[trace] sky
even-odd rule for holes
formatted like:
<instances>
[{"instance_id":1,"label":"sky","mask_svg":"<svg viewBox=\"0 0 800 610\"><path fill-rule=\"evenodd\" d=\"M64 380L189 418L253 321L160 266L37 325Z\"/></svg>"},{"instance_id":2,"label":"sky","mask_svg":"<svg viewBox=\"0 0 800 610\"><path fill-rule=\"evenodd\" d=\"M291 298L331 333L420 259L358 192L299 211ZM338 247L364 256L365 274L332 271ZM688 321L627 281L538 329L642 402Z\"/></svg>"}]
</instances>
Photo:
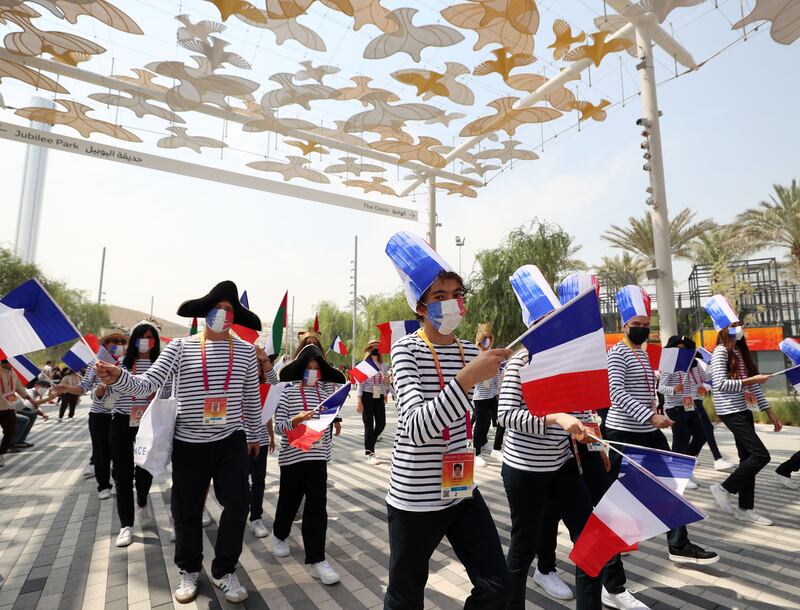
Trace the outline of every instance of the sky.
<instances>
[{"instance_id":1,"label":"sky","mask_svg":"<svg viewBox=\"0 0 800 610\"><path fill-rule=\"evenodd\" d=\"M424 236L427 225L427 194L401 199L368 194L369 199L420 209L420 222L413 223L211 182L50 151L36 261L46 274L97 296L102 247L107 247L104 302L147 311L154 297L154 315L176 320L175 310L183 300L200 296L222 279L233 279L263 319L271 319L286 289L295 299L295 322L312 317L315 304L325 299L346 307L351 299L351 266L354 236L358 236L358 285L360 294L393 293L401 283L382 249L395 230L413 230ZM732 46L697 71L659 85L669 210L689 209L723 224L770 195L773 184L787 184L797 176L799 127L792 112L800 93L800 83L791 76L800 58L800 42L788 47L775 43L764 26L745 42ZM640 100L634 96L612 111L605 122L581 125L542 145L539 126L525 126L514 136L541 155L540 161L517 162L478 191L477 200L439 195L438 251L455 267L459 267L455 236L466 237L461 270L470 273L478 250L496 247L508 231L535 218L559 224L583 247L578 256L591 266L616 253L599 237L605 228L645 213L647 174L641 169ZM260 66L256 80L265 83L269 73L296 70L298 59L307 58L342 66L337 87L366 65L359 52L377 31L371 25L333 45L341 25L321 6L307 21L330 45L326 53L314 53L292 42L276 47L271 33L262 34L228 20L231 35ZM115 72L156 59L176 59L173 16L182 10L197 18L215 18L213 6L200 0L156 4L116 0L155 41L143 48L139 39L81 20L75 29L50 17L46 25L88 35L114 49ZM739 1L674 10L667 25L700 62L738 38L729 26L739 15ZM0 206L0 246L13 247L26 146L0 140L2 198ZM545 57L553 18L566 17L576 27L590 30L592 18L603 10L600 0L538 2L542 18L535 49ZM605 95L613 102L636 91L637 81L631 58L623 54L623 69L613 56L593 76L590 100ZM141 150L241 172L245 153L189 150L165 151L151 145L164 126L155 119L138 132L150 135ZM0 86L8 106L29 105L31 90L6 79ZM191 120L192 132L221 134L221 123L202 116ZM660 55L656 69L659 82L675 74L669 58ZM469 55L475 35L467 32L462 61L470 66L486 52ZM423 66L454 55L425 49ZM691 268L678 261L674 272L680 290ZM112 74L108 56L90 63L90 68ZM0 120L26 124L9 109L0 110ZM475 88L482 102L496 96L491 87ZM421 2L390 0L385 5L423 7ZM120 123L135 125L131 115L120 109ZM557 128L549 125L545 137L574 120L574 113ZM290 116L305 117L305 110L293 105ZM388 69L414 65L406 58ZM479 103L469 118L486 113ZM57 127L55 131L77 137L73 130ZM331 190L360 196L334 185ZM74 83L72 93L85 91Z\"/></svg>"}]
</instances>

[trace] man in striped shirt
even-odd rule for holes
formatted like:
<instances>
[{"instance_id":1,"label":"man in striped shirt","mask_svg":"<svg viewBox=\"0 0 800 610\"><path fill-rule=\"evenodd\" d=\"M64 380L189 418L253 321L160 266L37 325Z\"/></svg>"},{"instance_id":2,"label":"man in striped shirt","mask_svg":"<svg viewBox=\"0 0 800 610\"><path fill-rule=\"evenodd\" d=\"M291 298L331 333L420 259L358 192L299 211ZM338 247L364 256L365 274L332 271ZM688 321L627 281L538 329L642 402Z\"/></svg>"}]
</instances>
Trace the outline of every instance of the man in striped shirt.
<instances>
[{"instance_id":1,"label":"man in striped shirt","mask_svg":"<svg viewBox=\"0 0 800 610\"><path fill-rule=\"evenodd\" d=\"M495 375L501 363L510 355L508 350L488 350L479 354L475 344L456 338L453 334L464 313L463 304L464 287L461 279L420 237L404 232L391 237L386 250L405 283L407 301L423 322L421 330L403 338L392 347L392 369L397 398L398 419L387 502L390 552L389 583L384 603L386 610L421 610L424 606L424 591L428 576L430 557L445 535L463 564L474 587L465 604L467 608L504 609L509 599L510 580L496 527L486 504L477 488L461 498L451 498L444 479L456 478L458 468L471 474L472 458L470 414L472 407L470 396L475 385ZM453 459L452 470L445 470L445 458L448 464Z\"/></svg>"},{"instance_id":2,"label":"man in striped shirt","mask_svg":"<svg viewBox=\"0 0 800 610\"><path fill-rule=\"evenodd\" d=\"M206 326L203 333L181 340L172 341L147 371L140 375L133 375L117 367L99 361L95 367L98 377L115 391L137 397L146 397L160 390L174 376L178 406L172 455L172 487L171 508L176 537L175 561L180 571L180 580L175 592L175 600L182 603L190 602L196 594L203 558L202 514L206 493L212 480L216 497L223 507L211 567L212 580L230 602L243 602L247 597L247 591L238 581L235 570L242 547L249 498L248 455L258 456L261 419L259 387L259 367L266 375L266 380L274 384L278 380L265 353L257 355L254 347L230 334L230 327L234 323L256 330L261 330L260 319L240 303L235 283L227 281L219 284L204 297L184 302L176 312L183 317L206 317Z\"/></svg>"},{"instance_id":3,"label":"man in striped shirt","mask_svg":"<svg viewBox=\"0 0 800 610\"><path fill-rule=\"evenodd\" d=\"M608 440L669 451L669 443L661 429L669 428L673 423L667 416L657 413L656 382L655 375L643 346L650 334L650 298L639 286L625 286L617 293L617 303L622 318L624 338L608 351L608 369L611 404L605 423ZM668 531L669 558L676 563L710 564L719 560L718 555L689 542L686 526ZM620 572L619 580L606 579L606 588L611 595L624 592L624 573ZM617 452L611 452L611 482L619 475L621 458Z\"/></svg>"}]
</instances>

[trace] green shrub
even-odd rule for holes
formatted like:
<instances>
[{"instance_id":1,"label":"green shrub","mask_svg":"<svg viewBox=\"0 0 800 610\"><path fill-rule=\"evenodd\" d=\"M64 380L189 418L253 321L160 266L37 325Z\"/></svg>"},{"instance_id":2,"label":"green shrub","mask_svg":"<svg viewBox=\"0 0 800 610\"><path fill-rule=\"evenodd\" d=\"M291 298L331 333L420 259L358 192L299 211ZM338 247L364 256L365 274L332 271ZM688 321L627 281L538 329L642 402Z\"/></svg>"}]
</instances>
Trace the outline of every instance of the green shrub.
<instances>
[{"instance_id":1,"label":"green shrub","mask_svg":"<svg viewBox=\"0 0 800 610\"><path fill-rule=\"evenodd\" d=\"M788 425L800 426L800 401L796 396L786 397L787 396L774 397L770 395L768 397L772 410L777 416L783 424ZM712 396L708 395L704 399L704 406L711 420L715 422L719 420L714 407ZM765 413L761 412L756 415L756 423L770 423Z\"/></svg>"}]
</instances>

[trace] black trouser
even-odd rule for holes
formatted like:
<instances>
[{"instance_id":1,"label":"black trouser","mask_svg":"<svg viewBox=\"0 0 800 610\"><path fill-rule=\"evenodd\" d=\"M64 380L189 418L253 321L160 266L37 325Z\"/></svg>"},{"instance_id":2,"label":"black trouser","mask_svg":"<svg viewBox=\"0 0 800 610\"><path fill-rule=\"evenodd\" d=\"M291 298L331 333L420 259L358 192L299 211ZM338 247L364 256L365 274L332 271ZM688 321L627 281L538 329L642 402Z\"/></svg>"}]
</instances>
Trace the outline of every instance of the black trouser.
<instances>
[{"instance_id":1,"label":"black trouser","mask_svg":"<svg viewBox=\"0 0 800 610\"><path fill-rule=\"evenodd\" d=\"M706 441L715 461L723 458L718 446L715 437L714 430L714 426L709 417L703 405L703 400L696 400L695 402L696 408L703 430Z\"/></svg>"},{"instance_id":2,"label":"black trouser","mask_svg":"<svg viewBox=\"0 0 800 610\"><path fill-rule=\"evenodd\" d=\"M362 419L364 426L364 440L365 454L368 455L374 453L375 446L377 439L381 434L385 428L386 421L385 400L383 395L379 398L375 398L370 394L364 394L362 397Z\"/></svg>"},{"instance_id":3,"label":"black trouser","mask_svg":"<svg viewBox=\"0 0 800 610\"><path fill-rule=\"evenodd\" d=\"M511 539L508 552L508 566L512 581L512 598L509 608L524 609L527 575L541 539L540 529L543 511L548 500L556 505L559 516L563 519L573 541L577 539L592 512L592 504L589 493L581 479L575 460L571 458L557 470L549 472L532 472L513 468L504 463L501 472L509 503L511 520ZM576 609L581 610L601 609L601 579L588 576L585 572L576 566L575 570L576 596Z\"/></svg>"},{"instance_id":4,"label":"black trouser","mask_svg":"<svg viewBox=\"0 0 800 610\"><path fill-rule=\"evenodd\" d=\"M59 399L59 419L62 419L66 410L69 409L69 413L68 416L70 419L74 417L75 409L79 400L79 396L72 394L64 394Z\"/></svg>"},{"instance_id":5,"label":"black trouser","mask_svg":"<svg viewBox=\"0 0 800 610\"><path fill-rule=\"evenodd\" d=\"M131 527L134 523L134 479L135 477L136 500L137 506L142 507L147 505L149 491L152 483L152 475L147 471L134 464L133 447L139 426L131 427L129 423L129 416L119 413L113 413L110 434L112 460L114 465L114 478L116 490L116 503L121 527Z\"/></svg>"},{"instance_id":6,"label":"black trouser","mask_svg":"<svg viewBox=\"0 0 800 610\"><path fill-rule=\"evenodd\" d=\"M2 429L3 436L0 442L0 455L7 453L16 434L16 412L13 408L0 411L0 426Z\"/></svg>"},{"instance_id":7,"label":"black trouser","mask_svg":"<svg viewBox=\"0 0 800 610\"><path fill-rule=\"evenodd\" d=\"M698 456L706 440L701 420L698 413L697 401L694 401L694 410L687 412L683 405L668 408L665 412L674 423L672 430L673 436L672 451L686 455ZM699 408L703 410L702 403Z\"/></svg>"},{"instance_id":8,"label":"black trouser","mask_svg":"<svg viewBox=\"0 0 800 610\"><path fill-rule=\"evenodd\" d=\"M202 513L209 484L213 481L215 495L223 508L219 523L215 547L215 556L211 565L212 578L220 578L235 570L242 548L248 505L248 457L245 433L240 430L221 440L201 443L190 443L176 439L173 444L171 509L176 539L175 550L175 562L179 569L189 572L198 572L202 570L203 544Z\"/></svg>"},{"instance_id":9,"label":"black trouser","mask_svg":"<svg viewBox=\"0 0 800 610\"><path fill-rule=\"evenodd\" d=\"M488 441L488 433L490 424L496 426L496 431L492 448L499 451L502 447L504 428L497 426L497 418L498 396L488 399L474 400L474 435L475 454L480 455L483 447Z\"/></svg>"},{"instance_id":10,"label":"black trouser","mask_svg":"<svg viewBox=\"0 0 800 610\"><path fill-rule=\"evenodd\" d=\"M280 540L286 540L291 531L292 524L302 501L305 496L301 528L306 564L313 564L325 560L325 549L327 526L327 463L323 460L308 460L280 467L279 493L272 533Z\"/></svg>"},{"instance_id":11,"label":"black trouser","mask_svg":"<svg viewBox=\"0 0 800 610\"><path fill-rule=\"evenodd\" d=\"M89 413L88 422L92 446L92 456L95 478L97 482L97 490L111 489L111 458L110 441L111 413Z\"/></svg>"},{"instance_id":12,"label":"black trouser","mask_svg":"<svg viewBox=\"0 0 800 610\"><path fill-rule=\"evenodd\" d=\"M754 509L755 482L756 476L770 461L770 455L767 449L755 431L753 415L748 409L727 415L720 415L720 419L733 434L740 462L735 471L722 483L722 487L731 494L738 494L738 507L744 510Z\"/></svg>"},{"instance_id":13,"label":"black trouser","mask_svg":"<svg viewBox=\"0 0 800 610\"><path fill-rule=\"evenodd\" d=\"M445 509L422 512L406 511L387 505L387 512L390 552L389 582L384 601L384 610L421 610L424 606L424 592L429 573L429 559L444 537L448 539L456 555L463 565L473 586L464 606L465 610L489 610L506 608L510 595L510 579L497 530L488 508L479 491L475 489L473 496Z\"/></svg>"},{"instance_id":14,"label":"black trouser","mask_svg":"<svg viewBox=\"0 0 800 610\"><path fill-rule=\"evenodd\" d=\"M263 503L267 465L267 460L269 444L260 446L259 455L255 458L249 457L250 496L250 521L261 519L263 514Z\"/></svg>"},{"instance_id":15,"label":"black trouser","mask_svg":"<svg viewBox=\"0 0 800 610\"><path fill-rule=\"evenodd\" d=\"M776 471L780 476L790 477L792 473L800 471L800 450L794 454L786 461L779 465Z\"/></svg>"},{"instance_id":16,"label":"black trouser","mask_svg":"<svg viewBox=\"0 0 800 610\"><path fill-rule=\"evenodd\" d=\"M670 451L669 444L662 430L655 430L647 432L633 432L617 430L608 428L606 437L608 440L632 444L655 449ZM668 545L670 549L679 549L685 547L689 542L688 533L685 525L667 532ZM619 473L622 459L619 453L612 451L610 454L611 470L610 474L615 481Z\"/></svg>"}]
</instances>

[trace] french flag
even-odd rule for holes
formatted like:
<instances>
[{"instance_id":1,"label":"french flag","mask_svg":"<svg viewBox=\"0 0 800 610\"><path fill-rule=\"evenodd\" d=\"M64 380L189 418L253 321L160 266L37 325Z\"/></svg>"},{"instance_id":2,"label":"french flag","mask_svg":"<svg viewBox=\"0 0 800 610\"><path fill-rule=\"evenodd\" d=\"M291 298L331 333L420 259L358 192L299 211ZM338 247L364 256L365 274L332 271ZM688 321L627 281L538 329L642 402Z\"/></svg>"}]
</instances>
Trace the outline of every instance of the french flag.
<instances>
[{"instance_id":1,"label":"french flag","mask_svg":"<svg viewBox=\"0 0 800 610\"><path fill-rule=\"evenodd\" d=\"M352 386L349 384L345 384L321 403L319 407L319 417L308 420L304 423L297 426L287 432L287 439L290 445L303 451L308 451L314 443L321 439L338 414L349 394Z\"/></svg>"},{"instance_id":2,"label":"french flag","mask_svg":"<svg viewBox=\"0 0 800 610\"><path fill-rule=\"evenodd\" d=\"M625 444L624 449L625 458L622 462L620 472L625 473L633 468L628 461L632 461L644 468L670 489L683 496L687 484L691 477L696 464L695 457L667 451Z\"/></svg>"},{"instance_id":3,"label":"french flag","mask_svg":"<svg viewBox=\"0 0 800 610\"><path fill-rule=\"evenodd\" d=\"M330 347L331 351L332 351L343 356L346 356L348 352L346 346L339 336L337 335Z\"/></svg>"},{"instance_id":4,"label":"french flag","mask_svg":"<svg viewBox=\"0 0 800 610\"><path fill-rule=\"evenodd\" d=\"M590 289L537 324L521 339L530 354L529 363L520 370L522 393L529 410L533 415L542 416L552 413L572 411L579 407L588 411L610 407L606 349L597 293L594 289Z\"/></svg>"},{"instance_id":5,"label":"french flag","mask_svg":"<svg viewBox=\"0 0 800 610\"><path fill-rule=\"evenodd\" d=\"M645 343L644 348L648 357L649 362L651 367L654 371L659 370L659 365L663 349L661 345L657 343Z\"/></svg>"},{"instance_id":6,"label":"french flag","mask_svg":"<svg viewBox=\"0 0 800 610\"><path fill-rule=\"evenodd\" d=\"M259 332L255 330L248 328L238 324L232 324L231 328L237 336L251 345L255 343L259 336ZM245 308L249 309L249 301L246 289L240 297L240 302Z\"/></svg>"},{"instance_id":7,"label":"french flag","mask_svg":"<svg viewBox=\"0 0 800 610\"><path fill-rule=\"evenodd\" d=\"M62 357L62 361L72 370L78 372L92 363L95 359L96 355L84 340L77 340L71 347L66 354Z\"/></svg>"},{"instance_id":8,"label":"french flag","mask_svg":"<svg viewBox=\"0 0 800 610\"><path fill-rule=\"evenodd\" d=\"M576 542L569 558L592 578L598 576L604 566L612 557L638 543L678 527L702 520L706 517L690 503L643 468L634 462L611 486L594 509Z\"/></svg>"},{"instance_id":9,"label":"french flag","mask_svg":"<svg viewBox=\"0 0 800 610\"><path fill-rule=\"evenodd\" d=\"M23 283L5 295L0 301L0 346L6 353L15 355L35 352L62 343L79 338L80 334L72 323L37 279L32 279Z\"/></svg>"},{"instance_id":10,"label":"french flag","mask_svg":"<svg viewBox=\"0 0 800 610\"><path fill-rule=\"evenodd\" d=\"M7 359L12 368L22 383L26 385L39 376L41 370L23 355L19 355L12 357L7 356L1 349L0 352L0 359Z\"/></svg>"},{"instance_id":11,"label":"french flag","mask_svg":"<svg viewBox=\"0 0 800 610\"><path fill-rule=\"evenodd\" d=\"M676 348L663 348L661 351L658 368L662 373L687 372L689 369L697 351L696 349Z\"/></svg>"},{"instance_id":12,"label":"french flag","mask_svg":"<svg viewBox=\"0 0 800 610\"><path fill-rule=\"evenodd\" d=\"M287 382L280 382L275 384L260 384L260 391L262 407L262 422L265 426L276 412L280 398L284 390L291 383Z\"/></svg>"},{"instance_id":13,"label":"french flag","mask_svg":"<svg viewBox=\"0 0 800 610\"><path fill-rule=\"evenodd\" d=\"M379 346L379 350L381 354L389 354L393 345L402 338L409 334L417 331L421 326L420 321L416 320L406 320L404 321L392 321L376 325L380 333Z\"/></svg>"},{"instance_id":14,"label":"french flag","mask_svg":"<svg viewBox=\"0 0 800 610\"><path fill-rule=\"evenodd\" d=\"M368 359L361 362L350 370L350 378L354 380L357 383L363 383L378 373L379 371L378 367L373 363L371 359Z\"/></svg>"},{"instance_id":15,"label":"french flag","mask_svg":"<svg viewBox=\"0 0 800 610\"><path fill-rule=\"evenodd\" d=\"M789 381L792 385L796 391L800 392L800 366L795 366L785 371L786 376Z\"/></svg>"},{"instance_id":16,"label":"french flag","mask_svg":"<svg viewBox=\"0 0 800 610\"><path fill-rule=\"evenodd\" d=\"M698 359L698 365L704 373L707 373L711 362L712 356L712 352L702 347L698 347L696 352L700 355L701 359Z\"/></svg>"}]
</instances>

